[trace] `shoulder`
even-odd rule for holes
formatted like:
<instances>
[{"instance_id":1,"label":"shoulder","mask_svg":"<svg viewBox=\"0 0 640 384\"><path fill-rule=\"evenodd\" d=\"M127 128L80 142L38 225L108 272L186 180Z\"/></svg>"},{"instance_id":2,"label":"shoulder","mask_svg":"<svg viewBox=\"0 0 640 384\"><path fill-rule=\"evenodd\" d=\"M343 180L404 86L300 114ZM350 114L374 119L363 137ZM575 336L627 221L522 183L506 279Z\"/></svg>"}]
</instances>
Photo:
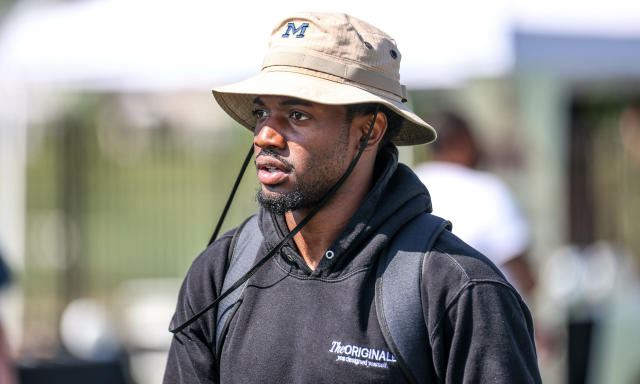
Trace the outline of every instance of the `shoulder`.
<instances>
[{"instance_id":1,"label":"shoulder","mask_svg":"<svg viewBox=\"0 0 640 384\"><path fill-rule=\"evenodd\" d=\"M208 277L210 278L219 271L223 272L227 265L228 253L235 234L239 227L237 227L230 230L218 238L197 256L192 263L187 274L187 279L199 279Z\"/></svg>"},{"instance_id":2,"label":"shoulder","mask_svg":"<svg viewBox=\"0 0 640 384\"><path fill-rule=\"evenodd\" d=\"M480 282L485 281L510 286L496 265L485 256L449 231L443 231L425 259L423 271L428 277L426 283L454 288L461 288L471 282Z\"/></svg>"},{"instance_id":3,"label":"shoulder","mask_svg":"<svg viewBox=\"0 0 640 384\"><path fill-rule=\"evenodd\" d=\"M522 382L540 382L536 359L532 317L526 305L516 290L510 285L496 266L482 254L449 232L445 230L424 260L422 282L423 315L427 325L429 340L433 350L436 368L443 377L450 377L452 382L464 382L463 376L469 374L468 369L480 369L472 374L477 378L492 378L498 382L521 382L516 378L523 377ZM485 369L487 356L502 363L495 369Z\"/></svg>"},{"instance_id":4,"label":"shoulder","mask_svg":"<svg viewBox=\"0 0 640 384\"><path fill-rule=\"evenodd\" d=\"M490 290L502 291L508 296L520 300L517 291L511 286L497 267L485 256L450 232L444 230L436 242L433 248L425 257L423 267L421 288L423 293L423 301L427 302L429 310L428 316L433 323L437 322L452 305L468 290L477 285L487 286Z\"/></svg>"},{"instance_id":5,"label":"shoulder","mask_svg":"<svg viewBox=\"0 0 640 384\"><path fill-rule=\"evenodd\" d=\"M180 318L187 317L196 312L218 296L222 287L228 262L227 257L231 243L237 228L234 228L221 236L211 244L195 258L190 267L183 282L179 295L179 307L175 314Z\"/></svg>"},{"instance_id":6,"label":"shoulder","mask_svg":"<svg viewBox=\"0 0 640 384\"><path fill-rule=\"evenodd\" d=\"M241 231L253 218L258 218L254 215L247 218L241 225L230 230L223 234L198 255L190 267L184 282L180 295L187 295L189 298L203 296L205 300L210 300L213 296L217 297L220 293L229 266L231 247L237 252L243 248L239 245L243 238L239 232L247 233L247 230ZM247 227L249 232L256 229L253 227Z\"/></svg>"}]
</instances>

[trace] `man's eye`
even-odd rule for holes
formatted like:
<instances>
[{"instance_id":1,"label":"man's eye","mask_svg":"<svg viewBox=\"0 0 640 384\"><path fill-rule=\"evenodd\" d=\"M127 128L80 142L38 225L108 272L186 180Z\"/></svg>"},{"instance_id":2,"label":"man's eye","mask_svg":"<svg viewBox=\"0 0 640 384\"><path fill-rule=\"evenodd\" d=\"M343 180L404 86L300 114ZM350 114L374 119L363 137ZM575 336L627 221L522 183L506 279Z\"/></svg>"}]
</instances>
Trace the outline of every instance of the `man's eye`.
<instances>
[{"instance_id":1,"label":"man's eye","mask_svg":"<svg viewBox=\"0 0 640 384\"><path fill-rule=\"evenodd\" d=\"M267 116L267 112L264 110L260 109L256 109L252 111L253 116L257 119L261 119Z\"/></svg>"},{"instance_id":2,"label":"man's eye","mask_svg":"<svg viewBox=\"0 0 640 384\"><path fill-rule=\"evenodd\" d=\"M301 121L309 119L310 118L306 115L298 111L293 111L290 116L290 117L294 119L294 120Z\"/></svg>"}]
</instances>

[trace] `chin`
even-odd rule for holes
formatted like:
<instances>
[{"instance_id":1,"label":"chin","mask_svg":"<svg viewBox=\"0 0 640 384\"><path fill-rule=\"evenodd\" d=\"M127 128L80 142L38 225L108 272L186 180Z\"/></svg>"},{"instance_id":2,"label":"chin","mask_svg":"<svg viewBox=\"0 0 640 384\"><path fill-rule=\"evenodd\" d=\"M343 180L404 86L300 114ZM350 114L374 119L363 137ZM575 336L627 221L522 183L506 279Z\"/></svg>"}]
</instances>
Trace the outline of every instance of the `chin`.
<instances>
[{"instance_id":1,"label":"chin","mask_svg":"<svg viewBox=\"0 0 640 384\"><path fill-rule=\"evenodd\" d=\"M274 191L266 186L263 185L257 192L256 197L257 202L264 208L274 213L281 214L298 209L303 203L304 199L301 193L296 190L288 192L278 191Z\"/></svg>"}]
</instances>

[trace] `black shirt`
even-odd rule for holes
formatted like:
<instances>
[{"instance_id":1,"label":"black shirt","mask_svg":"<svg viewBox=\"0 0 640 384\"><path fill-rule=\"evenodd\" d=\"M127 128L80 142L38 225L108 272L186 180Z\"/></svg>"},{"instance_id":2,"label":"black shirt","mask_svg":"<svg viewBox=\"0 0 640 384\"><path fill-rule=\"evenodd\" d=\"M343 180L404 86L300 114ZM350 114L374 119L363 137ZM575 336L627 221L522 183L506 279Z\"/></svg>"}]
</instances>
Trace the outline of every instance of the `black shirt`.
<instances>
[{"instance_id":1,"label":"black shirt","mask_svg":"<svg viewBox=\"0 0 640 384\"><path fill-rule=\"evenodd\" d=\"M397 163L397 152L394 147L388 147L380 153L376 169L377 181L354 216L330 248L336 256L322 259L315 271L307 267L292 241L250 279L241 305L232 320L219 357L215 352L216 314L212 310L172 340L164 383L366 383L377 382L402 383L406 381L398 364L386 345L378 324L374 300L376 262L391 238L418 212L432 210L427 190L408 167ZM428 331L431 360L427 362L431 382L518 383L541 382L536 360L531 315L519 295L490 261L450 233L443 233L426 259L421 286L424 316ZM181 289L173 324L179 324L206 306L220 294L227 263L228 250L234 229L216 241L195 260ZM257 256L263 255L289 233L284 218L262 211L259 215L260 227L265 239Z\"/></svg>"}]
</instances>

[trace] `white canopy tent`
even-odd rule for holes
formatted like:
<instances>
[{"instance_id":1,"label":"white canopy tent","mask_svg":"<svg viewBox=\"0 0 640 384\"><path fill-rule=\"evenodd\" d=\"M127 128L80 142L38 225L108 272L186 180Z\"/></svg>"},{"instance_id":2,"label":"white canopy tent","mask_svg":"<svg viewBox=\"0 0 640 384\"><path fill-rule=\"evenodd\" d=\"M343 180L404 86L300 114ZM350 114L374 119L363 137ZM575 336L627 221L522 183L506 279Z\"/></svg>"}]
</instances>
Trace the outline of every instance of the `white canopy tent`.
<instances>
[{"instance_id":1,"label":"white canopy tent","mask_svg":"<svg viewBox=\"0 0 640 384\"><path fill-rule=\"evenodd\" d=\"M17 10L8 21L0 41L0 66L4 73L30 84L41 83L84 88L131 89L201 88L234 80L256 73L259 69L271 29L279 18L294 11L290 2L249 3L243 2L218 3L196 0L155 2L148 0L104 0L65 3L38 9ZM475 5L470 9L454 3L414 8L407 3L401 8L381 12L379 8L358 1L347 5L334 0L327 0L320 8L325 11L339 9L380 26L397 39L403 56L402 79L412 85L435 85L448 84L470 74L501 72L508 67L509 55L507 9L501 0L492 0L493 6Z\"/></svg>"},{"instance_id":2,"label":"white canopy tent","mask_svg":"<svg viewBox=\"0 0 640 384\"><path fill-rule=\"evenodd\" d=\"M255 73L259 70L271 29L277 20L305 6L287 1L214 2L201 0L165 1L137 0L89 0L17 7L9 16L0 35L0 70L3 78L33 85L48 84L65 87L120 89L142 89L201 88L232 81ZM509 70L513 60L510 43L511 31L516 28L546 31L617 35L640 35L640 3L615 0L589 6L575 0L562 2L542 1L537 2L497 0L478 2L455 1L424 3L402 1L385 4L384 9L372 2L325 0L320 4L314 3L312 9L320 11L343 11L380 26L397 40L403 56L401 80L411 87L450 85L472 76L499 74Z\"/></svg>"}]
</instances>

